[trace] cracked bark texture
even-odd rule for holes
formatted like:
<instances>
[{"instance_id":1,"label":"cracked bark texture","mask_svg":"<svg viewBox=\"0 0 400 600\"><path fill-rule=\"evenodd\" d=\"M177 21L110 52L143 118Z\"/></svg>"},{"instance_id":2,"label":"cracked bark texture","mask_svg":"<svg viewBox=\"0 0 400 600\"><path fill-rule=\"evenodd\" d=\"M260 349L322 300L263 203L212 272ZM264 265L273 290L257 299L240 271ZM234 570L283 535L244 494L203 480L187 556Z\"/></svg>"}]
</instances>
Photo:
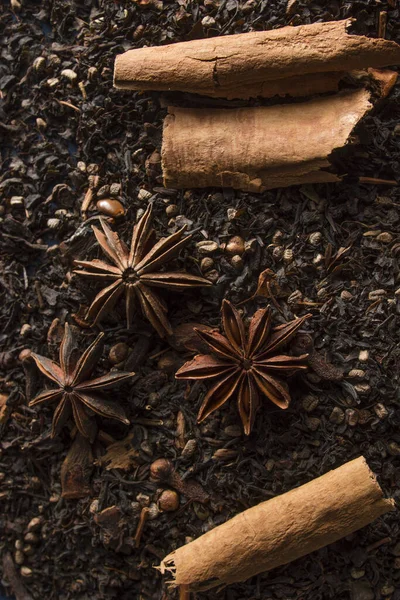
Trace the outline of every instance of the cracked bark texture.
<instances>
[{"instance_id":1,"label":"cracked bark texture","mask_svg":"<svg viewBox=\"0 0 400 600\"><path fill-rule=\"evenodd\" d=\"M287 563L336 541L365 526L383 514L395 509L394 500L384 499L381 488L362 456L304 485L249 509L168 555L159 566L162 573L173 574L173 585L188 585L190 591L205 590L217 586L245 580L259 573Z\"/></svg>"},{"instance_id":2,"label":"cracked bark texture","mask_svg":"<svg viewBox=\"0 0 400 600\"><path fill-rule=\"evenodd\" d=\"M143 48L130 50L116 57L114 75L114 87L125 89L192 92L213 97L242 98L291 94L295 96L336 90L343 72L370 67L383 67L400 63L400 45L388 40L347 34L352 19L345 20L282 28L269 31L246 33L178 43L157 47Z\"/></svg>"},{"instance_id":3,"label":"cracked bark texture","mask_svg":"<svg viewBox=\"0 0 400 600\"><path fill-rule=\"evenodd\" d=\"M164 123L162 151L162 165L165 186L171 188L231 187L246 191L259 193L269 189L307 183L337 182L341 177L327 169L332 169L330 156L334 150L345 146L354 127L372 106L369 101L370 93L363 89L296 104L232 109L195 109L171 107Z\"/></svg>"}]
</instances>

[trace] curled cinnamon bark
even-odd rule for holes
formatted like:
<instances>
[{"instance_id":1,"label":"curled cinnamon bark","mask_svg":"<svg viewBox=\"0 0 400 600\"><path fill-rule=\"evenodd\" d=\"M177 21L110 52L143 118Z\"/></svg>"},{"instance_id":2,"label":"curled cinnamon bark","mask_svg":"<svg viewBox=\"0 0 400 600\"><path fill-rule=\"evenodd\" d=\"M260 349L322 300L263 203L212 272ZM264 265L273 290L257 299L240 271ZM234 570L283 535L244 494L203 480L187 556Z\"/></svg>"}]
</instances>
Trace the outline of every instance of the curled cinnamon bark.
<instances>
[{"instance_id":1,"label":"curled cinnamon bark","mask_svg":"<svg viewBox=\"0 0 400 600\"><path fill-rule=\"evenodd\" d=\"M173 585L186 585L188 590L197 591L245 580L254 575L287 563L333 542L365 526L384 513L395 509L394 500L384 498L380 487L363 457L359 457L298 488L248 509L227 522L206 533L196 540L172 552L161 562L160 571L173 576Z\"/></svg>"},{"instance_id":2,"label":"curled cinnamon bark","mask_svg":"<svg viewBox=\"0 0 400 600\"><path fill-rule=\"evenodd\" d=\"M114 76L114 87L125 89L179 91L195 93L213 97L242 98L291 94L297 96L336 90L338 82L344 72L369 67L383 67L400 63L400 45L388 40L348 34L352 19L282 28L269 31L253 32L178 43L163 46L130 50L116 57Z\"/></svg>"},{"instance_id":3,"label":"curled cinnamon bark","mask_svg":"<svg viewBox=\"0 0 400 600\"><path fill-rule=\"evenodd\" d=\"M216 186L229 187L252 192L262 192L269 189L299 184L340 181L340 177L332 171L330 156L334 150L345 146L355 125L372 106L369 101L370 93L363 89L348 93L343 93L302 103L262 107L231 109L194 109L170 107L164 123L162 154L162 162L165 187L174 188L190 188Z\"/></svg>"}]
</instances>

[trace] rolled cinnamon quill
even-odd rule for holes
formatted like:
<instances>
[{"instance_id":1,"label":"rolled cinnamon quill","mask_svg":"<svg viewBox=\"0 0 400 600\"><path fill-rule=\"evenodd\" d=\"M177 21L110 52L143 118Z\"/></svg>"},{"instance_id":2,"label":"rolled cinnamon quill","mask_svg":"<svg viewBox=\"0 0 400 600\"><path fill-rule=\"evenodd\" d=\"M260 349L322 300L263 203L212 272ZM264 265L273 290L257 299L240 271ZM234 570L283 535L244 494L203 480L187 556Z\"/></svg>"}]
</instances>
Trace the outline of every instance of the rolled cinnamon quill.
<instances>
[{"instance_id":1,"label":"rolled cinnamon quill","mask_svg":"<svg viewBox=\"0 0 400 600\"><path fill-rule=\"evenodd\" d=\"M269 31L245 33L191 41L156 47L148 47L130 50L116 57L114 76L114 84L116 88L141 90L182 91L217 97L231 98L268 97L287 94L298 96L337 90L338 83L345 72L355 69L395 65L400 63L400 45L388 40L349 34L348 29L353 19L313 24L294 27L289 26Z\"/></svg>"},{"instance_id":2,"label":"rolled cinnamon quill","mask_svg":"<svg viewBox=\"0 0 400 600\"><path fill-rule=\"evenodd\" d=\"M159 566L162 573L173 574L173 585L186 585L190 591L198 591L245 580L259 573L287 563L338 540L370 523L381 515L395 508L393 499L384 499L380 486L362 456L298 488L249 509L168 555Z\"/></svg>"},{"instance_id":3,"label":"rolled cinnamon quill","mask_svg":"<svg viewBox=\"0 0 400 600\"><path fill-rule=\"evenodd\" d=\"M370 93L364 89L316 99L307 102L266 107L254 107L234 109L197 109L170 107L164 123L162 150L162 166L165 186L171 188L191 188L216 186L233 188L251 192L262 192L269 189L307 183L336 182L342 178L335 173L330 159L333 151L342 148L351 142L350 135L356 124L372 106L369 101Z\"/></svg>"}]
</instances>

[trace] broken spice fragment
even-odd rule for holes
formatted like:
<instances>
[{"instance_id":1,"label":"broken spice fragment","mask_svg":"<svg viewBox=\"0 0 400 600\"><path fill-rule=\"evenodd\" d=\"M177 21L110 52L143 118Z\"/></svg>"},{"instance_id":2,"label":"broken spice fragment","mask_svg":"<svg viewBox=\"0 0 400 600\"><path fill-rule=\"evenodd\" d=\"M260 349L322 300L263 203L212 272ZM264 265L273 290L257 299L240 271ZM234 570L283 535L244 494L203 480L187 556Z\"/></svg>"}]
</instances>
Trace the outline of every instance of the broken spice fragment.
<instances>
[{"instance_id":1,"label":"broken spice fragment","mask_svg":"<svg viewBox=\"0 0 400 600\"><path fill-rule=\"evenodd\" d=\"M187 584L189 591L203 591L211 588L245 580L257 574L285 564L336 541L365 526L383 514L395 509L394 499L383 499L382 490L363 457L359 457L301 486L247 510L168 555L162 562L159 568L162 573L172 574L174 586Z\"/></svg>"},{"instance_id":2,"label":"broken spice fragment","mask_svg":"<svg viewBox=\"0 0 400 600\"><path fill-rule=\"evenodd\" d=\"M103 417L115 419L125 424L130 424L123 409L114 402L101 396L101 392L108 389L133 377L135 373L113 372L93 379L89 379L93 370L101 356L104 344L103 340L104 334L100 333L94 341L78 359L77 354L78 348L70 327L66 322L64 330L64 335L59 352L60 365L43 356L34 353L30 354L40 371L59 387L42 392L30 402L28 406L35 406L50 402L57 402L57 407L54 413L51 437L57 436L72 415L80 434L93 442L97 432L97 426L93 416L97 414Z\"/></svg>"},{"instance_id":3,"label":"broken spice fragment","mask_svg":"<svg viewBox=\"0 0 400 600\"><path fill-rule=\"evenodd\" d=\"M197 380L217 378L216 382L206 395L198 413L199 423L224 404L232 397L236 399L245 434L249 435L254 422L256 413L260 406L260 395L266 397L279 407L286 410L291 400L287 384L280 376L290 376L298 371L307 369L306 360L308 355L292 356L278 353L295 335L304 323L311 315L309 314L272 329L272 316L270 308L259 309L253 316L246 336L244 323L238 312L229 301L224 300L222 307L222 320L226 338L217 331L210 332L197 330L198 335L207 345L213 354L197 355L177 371L176 378Z\"/></svg>"},{"instance_id":4,"label":"broken spice fragment","mask_svg":"<svg viewBox=\"0 0 400 600\"><path fill-rule=\"evenodd\" d=\"M321 352L315 349L312 337L308 334L303 333L296 336L291 346L292 352L296 355L308 354L307 362L310 368L322 379L328 381L341 381L343 378L343 371L330 362L323 356Z\"/></svg>"},{"instance_id":5,"label":"broken spice fragment","mask_svg":"<svg viewBox=\"0 0 400 600\"><path fill-rule=\"evenodd\" d=\"M147 209L133 229L130 248L109 228L105 221L101 220L103 232L93 227L94 234L103 251L113 264L96 259L92 261L75 261L76 265L86 270L76 270L75 273L104 282L111 281L111 283L97 294L86 314L86 319L94 325L113 309L120 297L125 294L127 328L131 327L136 303L138 302L144 315L162 338L173 333L167 317L167 307L164 302L152 289L157 287L176 291L184 291L191 288L211 285L207 279L184 272L171 272L161 271L160 267L178 256L181 249L190 241L191 235L184 237L185 227L170 236L160 239L157 243L153 243L152 214L152 206L148 205Z\"/></svg>"},{"instance_id":6,"label":"broken spice fragment","mask_svg":"<svg viewBox=\"0 0 400 600\"><path fill-rule=\"evenodd\" d=\"M87 497L90 493L90 478L93 468L93 456L90 443L88 439L77 433L73 443L66 456L62 465L61 470L62 497L66 499L77 499Z\"/></svg>"},{"instance_id":7,"label":"broken spice fragment","mask_svg":"<svg viewBox=\"0 0 400 600\"><path fill-rule=\"evenodd\" d=\"M139 451L135 448L133 443L135 434L131 433L128 436L109 445L105 454L96 460L95 464L103 467L107 470L120 469L128 471L137 465L137 460L139 456Z\"/></svg>"}]
</instances>

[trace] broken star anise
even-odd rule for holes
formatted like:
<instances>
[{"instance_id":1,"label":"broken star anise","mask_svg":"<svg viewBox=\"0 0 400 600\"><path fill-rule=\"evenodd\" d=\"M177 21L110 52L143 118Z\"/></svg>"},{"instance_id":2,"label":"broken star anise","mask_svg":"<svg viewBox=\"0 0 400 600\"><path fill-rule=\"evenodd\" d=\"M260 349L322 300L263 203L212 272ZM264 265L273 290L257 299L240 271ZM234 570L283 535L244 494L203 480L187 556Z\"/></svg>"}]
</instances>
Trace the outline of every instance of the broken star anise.
<instances>
[{"instance_id":1,"label":"broken star anise","mask_svg":"<svg viewBox=\"0 0 400 600\"><path fill-rule=\"evenodd\" d=\"M134 376L134 373L120 372L113 372L93 379L89 378L103 351L102 332L78 359L77 354L77 346L68 324L66 322L59 354L60 365L43 356L33 353L31 355L40 371L57 385L57 389L47 390L41 393L30 402L29 407L49 402L58 402L53 418L52 429L52 437L58 434L72 414L78 431L92 442L95 437L97 430L94 413L104 417L118 420L125 424L130 424L122 408L112 401L101 396L101 392Z\"/></svg>"},{"instance_id":2,"label":"broken star anise","mask_svg":"<svg viewBox=\"0 0 400 600\"><path fill-rule=\"evenodd\" d=\"M104 281L112 280L111 284L98 293L87 312L86 319L94 324L100 321L105 314L110 312L121 296L125 293L127 327L131 327L135 306L137 300L143 313L161 337L173 334L167 316L167 306L152 288L164 288L176 291L183 291L189 288L212 285L207 279L184 272L173 272L159 271L164 264L177 257L180 251L192 237L184 235L185 227L152 245L152 208L150 204L133 230L130 249L119 239L118 235L109 228L105 222L101 220L103 232L93 227L94 234L103 251L114 264L109 264L100 260L86 261L75 261L75 264L88 270L77 270L76 273Z\"/></svg>"},{"instance_id":3,"label":"broken star anise","mask_svg":"<svg viewBox=\"0 0 400 600\"><path fill-rule=\"evenodd\" d=\"M176 374L177 379L200 379L219 378L205 396L198 415L198 422L201 422L233 396L237 400L239 412L246 436L250 433L260 401L260 395L265 396L280 408L287 409L291 400L287 384L279 377L293 375L296 371L308 368L305 363L308 354L293 356L278 353L294 336L303 324L311 315L306 315L272 329L272 316L270 307L258 310L251 319L247 339L244 324L238 312L229 301L224 300L222 307L222 322L226 337L215 331L196 331L211 350L211 355L197 355L178 370Z\"/></svg>"}]
</instances>

